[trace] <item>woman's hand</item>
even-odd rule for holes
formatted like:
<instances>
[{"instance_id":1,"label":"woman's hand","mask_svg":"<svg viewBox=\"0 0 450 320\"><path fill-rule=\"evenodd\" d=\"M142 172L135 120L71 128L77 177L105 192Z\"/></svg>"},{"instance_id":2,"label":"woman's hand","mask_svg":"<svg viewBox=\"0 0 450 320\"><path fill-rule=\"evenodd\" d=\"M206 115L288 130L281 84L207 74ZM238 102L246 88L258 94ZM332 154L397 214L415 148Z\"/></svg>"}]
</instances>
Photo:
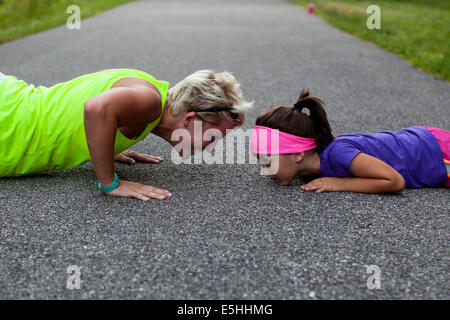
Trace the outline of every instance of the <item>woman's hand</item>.
<instances>
[{"instance_id":1,"label":"woman's hand","mask_svg":"<svg viewBox=\"0 0 450 320\"><path fill-rule=\"evenodd\" d=\"M332 191L344 191L343 188L342 182L345 181L341 178L329 177L323 177L316 179L306 184L301 187L301 190L306 191L314 191L314 190L318 193Z\"/></svg>"},{"instance_id":2,"label":"woman's hand","mask_svg":"<svg viewBox=\"0 0 450 320\"><path fill-rule=\"evenodd\" d=\"M114 156L114 160L117 161L126 163L131 164L135 164L137 160L142 162L151 163L159 163L163 161L163 158L155 156L138 153L134 151L130 150L126 150Z\"/></svg>"},{"instance_id":3,"label":"woman's hand","mask_svg":"<svg viewBox=\"0 0 450 320\"><path fill-rule=\"evenodd\" d=\"M156 188L156 187L145 185L139 183L122 180L119 180L119 186L111 191L105 193L106 195L113 196L125 197L130 198L135 198L140 200L147 201L151 199L156 199L163 200L172 197L172 194L168 190Z\"/></svg>"}]
</instances>

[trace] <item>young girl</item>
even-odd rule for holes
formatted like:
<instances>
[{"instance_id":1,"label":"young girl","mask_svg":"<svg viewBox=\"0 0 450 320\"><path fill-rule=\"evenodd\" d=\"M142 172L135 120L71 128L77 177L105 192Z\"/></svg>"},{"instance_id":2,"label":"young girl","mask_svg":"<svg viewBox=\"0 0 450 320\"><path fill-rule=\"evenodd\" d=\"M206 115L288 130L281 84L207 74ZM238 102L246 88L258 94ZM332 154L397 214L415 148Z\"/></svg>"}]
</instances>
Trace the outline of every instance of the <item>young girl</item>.
<instances>
[{"instance_id":1,"label":"young girl","mask_svg":"<svg viewBox=\"0 0 450 320\"><path fill-rule=\"evenodd\" d=\"M263 172L272 169L269 177L281 185L288 185L295 176L322 176L302 186L301 190L318 192L335 191L342 191L370 193L398 192L405 188L414 188L450 186L450 132L439 128L418 126L403 129L397 132L387 131L372 133L341 134L334 138L321 100L310 95L308 90L302 90L298 100L293 106L273 106L257 118L251 141L251 151L256 154L262 165ZM304 109L309 110L309 115L303 112ZM276 161L277 171L273 169Z\"/></svg>"},{"instance_id":2,"label":"young girl","mask_svg":"<svg viewBox=\"0 0 450 320\"><path fill-rule=\"evenodd\" d=\"M169 83L157 79L142 70L124 69L109 69L83 75L71 80L48 87L41 86L37 87L13 76L0 73L0 177L11 177L72 168L92 160L99 181L97 187L106 194L112 196L133 197L147 202L150 198L165 199L173 196L169 191L138 183L119 179L114 169L114 160L133 163L138 160L143 162L160 163L163 158L137 153L128 149L151 133L157 135L176 148L178 141L172 139L172 133L182 128L193 136L195 120L201 120L203 131L213 128L221 131L225 135L228 130L240 125L245 121L245 112L252 105L244 100L239 84L229 72L216 73L210 70L200 70L190 75L169 89ZM208 149L211 142L197 142L191 139L189 147L193 149ZM189 156L187 148L179 150L180 156Z\"/></svg>"}]
</instances>

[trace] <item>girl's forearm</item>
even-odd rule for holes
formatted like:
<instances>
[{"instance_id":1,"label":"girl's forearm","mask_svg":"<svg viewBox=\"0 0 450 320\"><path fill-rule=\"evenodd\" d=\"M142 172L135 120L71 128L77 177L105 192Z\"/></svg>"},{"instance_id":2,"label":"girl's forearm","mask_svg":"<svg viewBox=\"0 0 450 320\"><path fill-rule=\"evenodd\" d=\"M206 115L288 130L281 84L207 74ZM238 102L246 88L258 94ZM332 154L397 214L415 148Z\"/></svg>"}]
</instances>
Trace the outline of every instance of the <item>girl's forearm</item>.
<instances>
[{"instance_id":1,"label":"girl's forearm","mask_svg":"<svg viewBox=\"0 0 450 320\"><path fill-rule=\"evenodd\" d=\"M383 193L398 192L404 189L404 183L400 180L379 179L365 178L355 177L353 178L337 178L342 189L342 191L352 192L371 193Z\"/></svg>"},{"instance_id":2,"label":"girl's forearm","mask_svg":"<svg viewBox=\"0 0 450 320\"><path fill-rule=\"evenodd\" d=\"M87 142L93 164L98 178L102 186L105 187L111 185L114 180L114 152L115 138L117 127L117 120L111 115L106 112L106 108L96 107L85 107L84 118L84 123Z\"/></svg>"}]
</instances>

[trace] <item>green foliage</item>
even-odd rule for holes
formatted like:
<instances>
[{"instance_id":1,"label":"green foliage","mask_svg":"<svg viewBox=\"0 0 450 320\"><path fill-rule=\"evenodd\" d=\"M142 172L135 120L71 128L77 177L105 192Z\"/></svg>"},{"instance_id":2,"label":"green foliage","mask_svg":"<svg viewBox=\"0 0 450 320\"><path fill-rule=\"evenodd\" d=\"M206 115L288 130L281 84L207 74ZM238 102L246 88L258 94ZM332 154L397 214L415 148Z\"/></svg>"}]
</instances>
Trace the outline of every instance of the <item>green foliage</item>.
<instances>
[{"instance_id":1,"label":"green foliage","mask_svg":"<svg viewBox=\"0 0 450 320\"><path fill-rule=\"evenodd\" d=\"M133 0L0 0L0 44L4 42L12 40L65 23L69 15L66 11L70 5L78 5L81 10L81 17L82 19L118 5Z\"/></svg>"},{"instance_id":2,"label":"green foliage","mask_svg":"<svg viewBox=\"0 0 450 320\"><path fill-rule=\"evenodd\" d=\"M290 0L307 8L309 2L314 2L316 14L322 17L332 25L378 45L407 59L414 65L450 81L450 48L449 44L450 34L450 1L446 0L380 0L376 2L363 0L359 1L355 0L318 0L312 1ZM366 26L366 21L369 15L366 11L367 7L372 4L377 4L381 10L381 30L369 30Z\"/></svg>"}]
</instances>

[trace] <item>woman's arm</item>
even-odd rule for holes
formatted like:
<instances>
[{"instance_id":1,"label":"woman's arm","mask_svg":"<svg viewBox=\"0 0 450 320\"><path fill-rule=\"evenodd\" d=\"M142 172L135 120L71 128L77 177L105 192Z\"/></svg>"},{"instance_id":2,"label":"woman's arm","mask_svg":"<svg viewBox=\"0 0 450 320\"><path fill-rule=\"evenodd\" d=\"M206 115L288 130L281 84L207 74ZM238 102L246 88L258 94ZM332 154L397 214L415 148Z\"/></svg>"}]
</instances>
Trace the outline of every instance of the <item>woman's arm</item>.
<instances>
[{"instance_id":1,"label":"woman's arm","mask_svg":"<svg viewBox=\"0 0 450 320\"><path fill-rule=\"evenodd\" d=\"M120 87L111 89L93 97L86 101L84 108L84 121L87 143L98 178L102 186L109 186L114 180L114 153L115 137L117 128L125 126L141 126L145 127L148 123L158 118L161 112L159 93L155 93L151 88L143 86L136 87ZM128 196L133 196L143 200L153 197L158 193L157 197L167 193L162 190L149 186L121 181L119 187L107 193L111 195Z\"/></svg>"},{"instance_id":2,"label":"woman's arm","mask_svg":"<svg viewBox=\"0 0 450 320\"><path fill-rule=\"evenodd\" d=\"M301 190L310 191L316 190L316 192L337 191L342 191L368 193L378 193L399 192L405 188L405 180L396 170L384 162L374 157L360 152L352 161L350 165L350 171L357 177L346 178L324 177L314 180L302 186Z\"/></svg>"}]
</instances>

